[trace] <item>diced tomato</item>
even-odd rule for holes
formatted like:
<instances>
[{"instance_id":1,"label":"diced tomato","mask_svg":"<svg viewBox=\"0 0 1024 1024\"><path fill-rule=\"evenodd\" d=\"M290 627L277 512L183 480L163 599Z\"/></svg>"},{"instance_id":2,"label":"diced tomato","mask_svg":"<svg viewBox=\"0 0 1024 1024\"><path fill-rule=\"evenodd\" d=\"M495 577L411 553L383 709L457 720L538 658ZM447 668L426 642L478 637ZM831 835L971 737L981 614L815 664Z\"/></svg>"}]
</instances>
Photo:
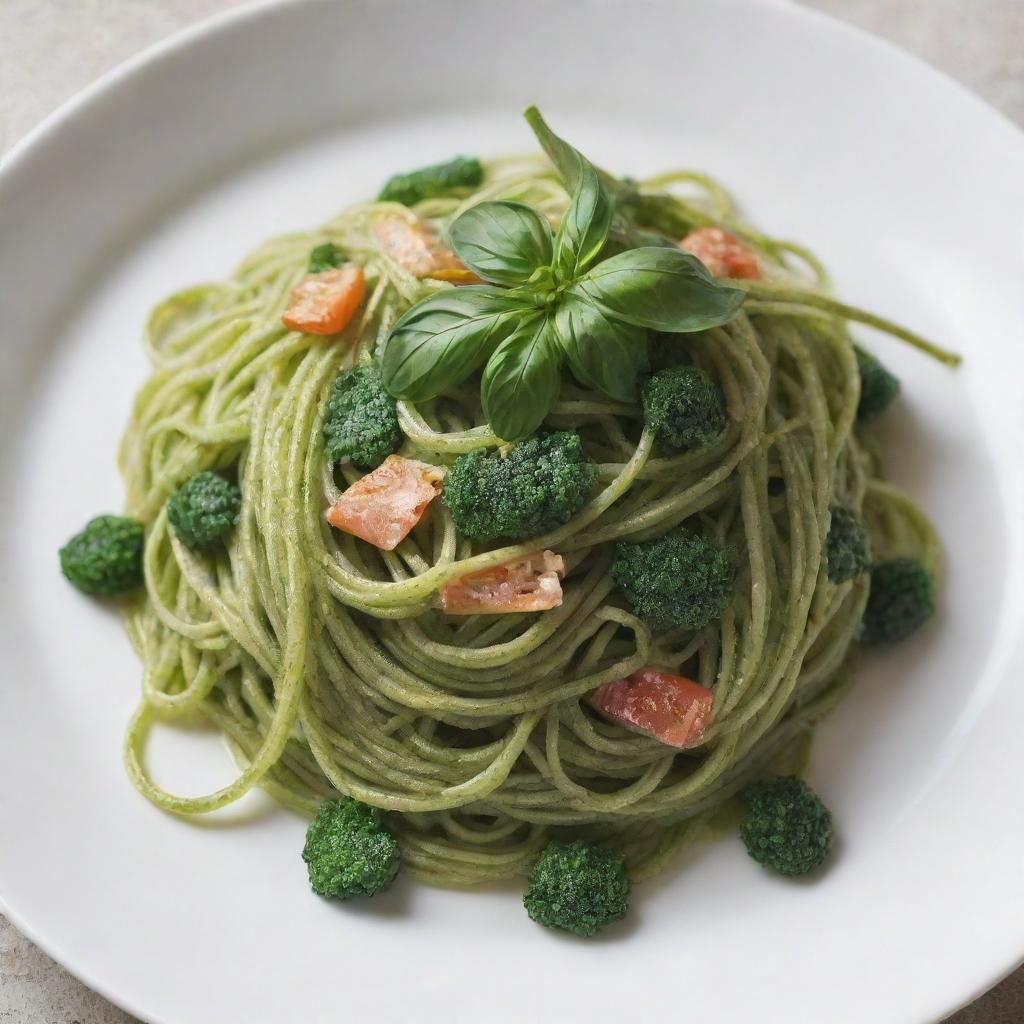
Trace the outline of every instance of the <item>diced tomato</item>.
<instances>
[{"instance_id":1,"label":"diced tomato","mask_svg":"<svg viewBox=\"0 0 1024 1024\"><path fill-rule=\"evenodd\" d=\"M565 571L562 557L546 550L450 581L441 589L441 604L444 611L451 615L492 614L544 611L559 606L563 600L559 575Z\"/></svg>"},{"instance_id":2,"label":"diced tomato","mask_svg":"<svg viewBox=\"0 0 1024 1024\"><path fill-rule=\"evenodd\" d=\"M708 689L686 678L665 673L646 666L627 678L609 682L589 696L589 703L602 714L620 725L648 735L670 746L683 749L699 745L713 717L714 694Z\"/></svg>"},{"instance_id":3,"label":"diced tomato","mask_svg":"<svg viewBox=\"0 0 1024 1024\"><path fill-rule=\"evenodd\" d=\"M705 227L692 231L679 243L681 248L689 252L701 260L713 276L738 279L754 279L762 277L758 257L739 238L719 228Z\"/></svg>"},{"instance_id":4,"label":"diced tomato","mask_svg":"<svg viewBox=\"0 0 1024 1024\"><path fill-rule=\"evenodd\" d=\"M477 283L481 280L450 250L440 245L420 225L413 223L398 215L390 215L378 219L374 225L374 233L381 250L391 259L416 277L437 279L457 283Z\"/></svg>"},{"instance_id":5,"label":"diced tomato","mask_svg":"<svg viewBox=\"0 0 1024 1024\"><path fill-rule=\"evenodd\" d=\"M439 492L443 473L439 468L422 462L392 454L376 469L353 484L342 493L327 513L327 521L333 526L360 538L383 550L393 550L409 533L421 518L427 507Z\"/></svg>"},{"instance_id":6,"label":"diced tomato","mask_svg":"<svg viewBox=\"0 0 1024 1024\"><path fill-rule=\"evenodd\" d=\"M339 268L306 275L292 291L289 304L282 317L283 324L290 329L316 335L331 335L339 332L350 322L365 296L365 279L362 267L350 264Z\"/></svg>"}]
</instances>

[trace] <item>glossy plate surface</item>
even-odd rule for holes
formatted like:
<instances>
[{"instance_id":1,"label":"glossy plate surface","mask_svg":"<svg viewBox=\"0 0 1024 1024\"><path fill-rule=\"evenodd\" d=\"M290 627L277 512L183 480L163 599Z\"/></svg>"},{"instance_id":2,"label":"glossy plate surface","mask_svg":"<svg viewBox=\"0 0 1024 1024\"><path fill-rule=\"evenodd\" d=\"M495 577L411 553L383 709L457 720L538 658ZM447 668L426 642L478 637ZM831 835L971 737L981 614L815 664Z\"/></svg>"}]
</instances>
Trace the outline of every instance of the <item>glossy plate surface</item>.
<instances>
[{"instance_id":1,"label":"glossy plate surface","mask_svg":"<svg viewBox=\"0 0 1024 1024\"><path fill-rule=\"evenodd\" d=\"M711 1024L916 1024L937 1019L993 982L1024 954L1024 507L1020 368L1024 325L1024 137L944 77L882 43L803 10L745 0L431 0L318 0L260 5L194 30L123 67L49 120L0 170L0 459L5 487L0 506L0 892L15 922L87 982L146 1019L170 1023L610 1021L646 1015ZM145 366L139 336L148 308L181 285L223 276L262 238L316 224L396 171L467 150L485 155L534 148L519 111L537 101L556 127L607 168L639 175L678 165L704 168L726 182L758 225L811 245L832 269L842 297L895 317L967 355L954 374L885 339L864 337L903 378L905 399L887 424L892 474L932 512L950 554L942 608L934 625L894 653L865 660L857 689L822 729L809 773L841 823L841 847L830 872L816 884L791 884L762 874L733 839L693 852L673 875L638 888L632 921L587 944L545 932L525 918L517 890L452 894L403 883L369 906L333 906L310 896L299 857L304 823L256 794L230 813L194 826L155 811L130 788L120 765L121 732L137 695L139 670L117 620L67 587L57 572L56 548L92 514L121 506L114 448ZM158 739L154 756L163 781L192 793L223 783L232 770L214 735L199 731Z\"/></svg>"}]
</instances>

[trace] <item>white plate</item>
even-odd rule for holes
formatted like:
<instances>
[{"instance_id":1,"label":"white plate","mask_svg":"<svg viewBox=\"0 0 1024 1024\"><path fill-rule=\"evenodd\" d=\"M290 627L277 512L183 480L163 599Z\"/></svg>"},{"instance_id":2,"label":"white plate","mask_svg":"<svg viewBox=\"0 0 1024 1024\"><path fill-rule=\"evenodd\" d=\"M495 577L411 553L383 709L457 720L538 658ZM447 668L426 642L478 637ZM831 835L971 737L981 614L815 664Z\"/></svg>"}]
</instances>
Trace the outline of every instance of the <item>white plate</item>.
<instances>
[{"instance_id":1,"label":"white plate","mask_svg":"<svg viewBox=\"0 0 1024 1024\"><path fill-rule=\"evenodd\" d=\"M1011 126L948 81L892 48L809 12L748 1L328 0L265 5L217 20L130 63L52 118L11 156L0 175L0 294L3 516L0 534L0 890L16 923L83 979L141 1017L170 1023L619 1021L638 1014L711 1024L904 1024L935 1020L994 981L1024 954L1024 644L1021 347L1024 336L1024 140ZM143 368L139 327L153 302L185 283L226 275L248 248L269 235L317 223L397 170L465 150L487 154L533 147L519 112L531 100L592 157L624 174L683 164L710 169L734 189L758 224L810 243L835 271L841 294L906 322L967 354L955 375L886 340L870 339L905 380L905 398L890 425L894 474L932 511L949 550L948 585L936 624L891 655L864 661L859 687L822 730L810 774L842 825L841 852L821 882L796 886L761 873L734 840L695 852L664 881L639 887L632 923L593 943L571 941L530 924L514 891L455 895L404 883L367 907L332 906L309 895L299 852L304 824L256 795L230 816L194 826L157 812L131 790L120 769L120 734L137 692L138 669L116 620L68 588L57 572L56 547L92 513L120 507L113 449ZM202 732L158 746L164 780L192 792L222 782L231 770L216 741Z\"/></svg>"}]
</instances>

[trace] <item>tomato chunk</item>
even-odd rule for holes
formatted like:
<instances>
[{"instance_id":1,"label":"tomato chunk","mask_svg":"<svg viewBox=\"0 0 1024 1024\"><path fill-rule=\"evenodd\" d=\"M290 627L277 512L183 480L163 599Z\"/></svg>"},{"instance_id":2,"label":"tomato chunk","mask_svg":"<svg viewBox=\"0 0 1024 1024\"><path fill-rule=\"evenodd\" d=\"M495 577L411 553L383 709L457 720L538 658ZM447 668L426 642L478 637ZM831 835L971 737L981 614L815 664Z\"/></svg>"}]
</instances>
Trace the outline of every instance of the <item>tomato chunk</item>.
<instances>
[{"instance_id":1,"label":"tomato chunk","mask_svg":"<svg viewBox=\"0 0 1024 1024\"><path fill-rule=\"evenodd\" d=\"M590 705L615 723L650 736L670 746L683 749L699 745L713 717L714 694L708 689L686 678L665 673L646 666L627 678L607 683L588 697Z\"/></svg>"},{"instance_id":2,"label":"tomato chunk","mask_svg":"<svg viewBox=\"0 0 1024 1024\"><path fill-rule=\"evenodd\" d=\"M756 254L734 235L719 228L705 227L689 232L679 244L681 248L689 252L701 260L713 276L738 279L756 279L761 277L760 263Z\"/></svg>"},{"instance_id":3,"label":"tomato chunk","mask_svg":"<svg viewBox=\"0 0 1024 1024\"><path fill-rule=\"evenodd\" d=\"M365 279L362 267L350 264L339 268L306 275L292 291L288 306L281 321L290 329L316 335L331 335L339 332L350 322L365 296Z\"/></svg>"},{"instance_id":4,"label":"tomato chunk","mask_svg":"<svg viewBox=\"0 0 1024 1024\"><path fill-rule=\"evenodd\" d=\"M442 610L453 615L467 615L480 613L495 614L542 611L556 607L562 603L562 590L559 577L564 571L564 561L561 556L546 550L453 580L443 586L441 593Z\"/></svg>"},{"instance_id":5,"label":"tomato chunk","mask_svg":"<svg viewBox=\"0 0 1024 1024\"><path fill-rule=\"evenodd\" d=\"M328 511L326 518L331 525L366 541L383 550L393 550L409 533L419 521L430 503L439 494L443 471L438 467L392 454L376 469L353 484L342 493Z\"/></svg>"},{"instance_id":6,"label":"tomato chunk","mask_svg":"<svg viewBox=\"0 0 1024 1024\"><path fill-rule=\"evenodd\" d=\"M420 225L413 223L398 215L390 215L378 219L374 225L374 234L383 253L416 277L437 279L457 283L479 283L480 279L460 261L453 251L440 245Z\"/></svg>"}]
</instances>

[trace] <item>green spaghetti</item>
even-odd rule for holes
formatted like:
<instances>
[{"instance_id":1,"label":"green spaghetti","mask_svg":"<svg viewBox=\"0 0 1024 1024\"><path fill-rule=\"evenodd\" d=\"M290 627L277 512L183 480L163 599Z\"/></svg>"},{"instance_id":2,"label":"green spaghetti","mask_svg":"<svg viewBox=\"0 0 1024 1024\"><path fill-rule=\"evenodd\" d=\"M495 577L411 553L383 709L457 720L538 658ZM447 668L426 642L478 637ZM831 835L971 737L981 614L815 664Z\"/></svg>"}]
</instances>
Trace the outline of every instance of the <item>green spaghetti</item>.
<instances>
[{"instance_id":1,"label":"green spaghetti","mask_svg":"<svg viewBox=\"0 0 1024 1024\"><path fill-rule=\"evenodd\" d=\"M909 497L882 478L879 444L858 417L864 354L854 344L848 325L862 322L955 363L912 333L831 298L824 269L808 251L746 225L721 185L689 170L638 182L611 180L550 132L534 112L533 123L554 164L538 158L467 161L401 177L382 199L350 207L318 231L276 238L249 255L232 279L174 294L152 312L145 337L154 371L137 396L120 451L128 518L145 526L141 588L124 599L127 631L143 663L141 702L128 727L124 756L133 785L161 809L189 816L225 807L256 785L316 822L305 857L356 836L336 872L318 864L319 892L374 893L395 875L391 847L375 863L374 836L396 838L403 869L432 884L465 886L533 873L526 905L538 920L588 934L624 913L629 883L661 871L682 847L754 813L771 814L743 828L774 856L790 822L813 823L815 842L778 868L792 874L820 863L831 839L831 818L806 786L748 800L751 784L796 770L812 729L849 688L868 599L907 615L885 637L897 640L927 618L905 610L906 593L873 594L871 566L909 565L929 587L939 574L940 551L930 523ZM461 316L481 295L506 338L561 328L562 362L534 366L536 344L508 372L481 357L430 389L405 372L449 326L423 327L436 308ZM377 547L324 518L385 457L437 468L439 497L396 547ZM174 796L150 777L143 754L152 724L198 714L221 729L241 771L232 783L205 796ZM539 513L521 537L494 512L495 536L473 529L452 488L469 470L500 473L516 505L547 487L540 452L560 466L584 465L550 519ZM454 585L528 562L541 551L557 562L562 601L542 611L507 609L455 615L440 599ZM592 698L646 678L678 680L707 699L682 741ZM669 268L709 312L698 329L653 330L635 308L646 261ZM366 293L342 329L326 334L288 328L282 320L303 288L339 280L358 267ZM62 550L64 572L104 593L105 538L93 535ZM480 255L483 212L516 219L517 253ZM615 896L552 912L560 883L575 871ZM680 582L695 590L707 549L719 560L698 616ZM633 267L614 296L591 285L612 259ZM373 425L351 426L362 401L378 403ZM713 244L692 257L677 245L684 235ZM699 430L685 422L686 402L703 402ZM123 542L109 554L130 587ZM401 349L412 323L426 349ZM887 571L885 585L900 588L907 574ZM609 338L586 326L599 311ZM475 521L492 507L473 497ZM633 592L644 588L655 614ZM690 601L675 618L671 601Z\"/></svg>"}]
</instances>

